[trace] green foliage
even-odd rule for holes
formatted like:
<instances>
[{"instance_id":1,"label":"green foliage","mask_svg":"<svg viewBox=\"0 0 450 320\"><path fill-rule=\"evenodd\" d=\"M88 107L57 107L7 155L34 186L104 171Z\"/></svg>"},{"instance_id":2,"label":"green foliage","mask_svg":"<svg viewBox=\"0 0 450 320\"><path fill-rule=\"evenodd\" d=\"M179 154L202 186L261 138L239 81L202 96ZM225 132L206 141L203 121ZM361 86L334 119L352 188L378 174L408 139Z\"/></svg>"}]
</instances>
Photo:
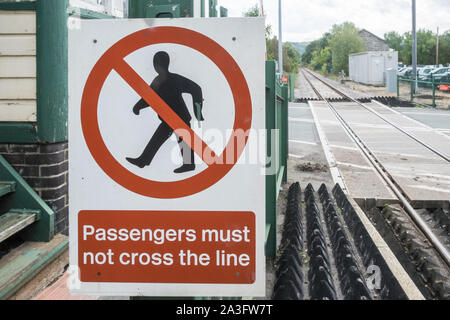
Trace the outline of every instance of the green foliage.
<instances>
[{"instance_id":1,"label":"green foliage","mask_svg":"<svg viewBox=\"0 0 450 320\"><path fill-rule=\"evenodd\" d=\"M396 51L400 52L403 45L404 38L403 37L403 36L398 33L394 31L392 31L385 34L384 37L388 44L390 48L394 49Z\"/></svg>"},{"instance_id":2,"label":"green foliage","mask_svg":"<svg viewBox=\"0 0 450 320\"><path fill-rule=\"evenodd\" d=\"M276 36L272 37L274 38L266 39L267 58L269 60L278 60L278 40Z\"/></svg>"},{"instance_id":3,"label":"green foliage","mask_svg":"<svg viewBox=\"0 0 450 320\"><path fill-rule=\"evenodd\" d=\"M436 62L436 51L437 39L436 34L429 30L421 29L417 31L417 49L418 65L434 65ZM399 52L399 61L408 64L412 64L412 37L411 32L407 32L401 35L393 31L392 32L386 33L384 37L391 48ZM439 53L440 51L439 58L440 63L445 64L450 62L450 31L446 32L440 36Z\"/></svg>"},{"instance_id":4,"label":"green foliage","mask_svg":"<svg viewBox=\"0 0 450 320\"><path fill-rule=\"evenodd\" d=\"M331 52L329 47L325 47L324 49L314 51L310 65L314 70L320 70L325 73L328 72L330 66L331 56Z\"/></svg>"},{"instance_id":5,"label":"green foliage","mask_svg":"<svg viewBox=\"0 0 450 320\"><path fill-rule=\"evenodd\" d=\"M332 53L332 64L334 73L340 73L343 69L345 73L348 74L349 54L357 53L365 51L363 40L359 36L359 31L353 23L345 22L340 25L334 25L332 29L331 36L329 43L330 49Z\"/></svg>"},{"instance_id":6,"label":"green foliage","mask_svg":"<svg viewBox=\"0 0 450 320\"><path fill-rule=\"evenodd\" d=\"M257 4L255 4L255 5L251 7L245 12L242 14L246 17L256 17L260 16L260 13L259 8Z\"/></svg>"},{"instance_id":7,"label":"green foliage","mask_svg":"<svg viewBox=\"0 0 450 320\"><path fill-rule=\"evenodd\" d=\"M300 55L301 56L305 52L306 48L307 47L309 43L307 42L289 42L297 51Z\"/></svg>"},{"instance_id":8,"label":"green foliage","mask_svg":"<svg viewBox=\"0 0 450 320\"><path fill-rule=\"evenodd\" d=\"M298 69L300 65L301 59L300 55L296 49L289 43L283 43L283 69L285 73L298 73ZM272 38L267 40L267 50L268 60L274 60L278 61L278 40L276 36Z\"/></svg>"},{"instance_id":9,"label":"green foliage","mask_svg":"<svg viewBox=\"0 0 450 320\"><path fill-rule=\"evenodd\" d=\"M333 72L338 73L343 69L348 75L348 58L349 54L361 52L365 50L363 41L359 36L359 32L353 23L347 22L340 25L334 25L331 31L324 34L321 38L310 43L302 56L302 63L310 66L316 70L320 70L324 72L329 72L333 69Z\"/></svg>"},{"instance_id":10,"label":"green foliage","mask_svg":"<svg viewBox=\"0 0 450 320\"><path fill-rule=\"evenodd\" d=\"M299 52L289 43L283 43L283 59L284 71L287 73L297 73L300 65L301 58Z\"/></svg>"},{"instance_id":11,"label":"green foliage","mask_svg":"<svg viewBox=\"0 0 450 320\"><path fill-rule=\"evenodd\" d=\"M322 50L323 49L329 46L329 39L331 38L331 34L327 31L320 39L310 42L306 48L304 53L302 56L301 60L303 64L308 65L311 63L313 52Z\"/></svg>"},{"instance_id":12,"label":"green foliage","mask_svg":"<svg viewBox=\"0 0 450 320\"><path fill-rule=\"evenodd\" d=\"M446 64L450 63L450 30L446 32L440 37L439 53L440 51L439 57L440 63Z\"/></svg>"},{"instance_id":13,"label":"green foliage","mask_svg":"<svg viewBox=\"0 0 450 320\"><path fill-rule=\"evenodd\" d=\"M434 64L436 60L436 36L429 30L419 30L417 33L417 50L418 64L428 65L429 64Z\"/></svg>"},{"instance_id":14,"label":"green foliage","mask_svg":"<svg viewBox=\"0 0 450 320\"><path fill-rule=\"evenodd\" d=\"M320 48L320 42L319 40L315 40L315 41L310 42L308 46L306 48L304 53L301 58L301 60L304 65L308 65L310 64L313 57L313 53L322 49L324 48Z\"/></svg>"}]
</instances>

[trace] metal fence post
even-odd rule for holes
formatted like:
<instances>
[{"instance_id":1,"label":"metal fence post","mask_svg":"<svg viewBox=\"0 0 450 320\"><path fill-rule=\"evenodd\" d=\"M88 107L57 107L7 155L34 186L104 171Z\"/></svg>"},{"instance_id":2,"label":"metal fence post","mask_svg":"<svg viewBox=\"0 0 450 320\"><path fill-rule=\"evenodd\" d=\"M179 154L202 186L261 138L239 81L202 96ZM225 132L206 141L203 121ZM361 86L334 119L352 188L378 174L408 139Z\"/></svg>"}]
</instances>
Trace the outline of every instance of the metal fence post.
<instances>
[{"instance_id":1,"label":"metal fence post","mask_svg":"<svg viewBox=\"0 0 450 320\"><path fill-rule=\"evenodd\" d=\"M37 27L36 36L36 62L37 110L38 134L40 143L51 143L67 141L68 137L67 126L68 108L67 104L68 98L68 29L67 25L68 17L67 9L69 5L69 0L40 0L36 2L36 23Z\"/></svg>"},{"instance_id":2,"label":"metal fence post","mask_svg":"<svg viewBox=\"0 0 450 320\"><path fill-rule=\"evenodd\" d=\"M289 88L287 84L283 86L283 96L282 113L281 111L282 116L281 123L281 139L282 151L280 156L281 160L281 165L284 166L284 169L282 181L283 183L287 183L287 167L289 147L288 134L288 118L289 96Z\"/></svg>"},{"instance_id":3,"label":"metal fence post","mask_svg":"<svg viewBox=\"0 0 450 320\"><path fill-rule=\"evenodd\" d=\"M436 101L435 97L436 99L436 91L435 80L433 74L431 75L432 79L432 107L435 108L436 108L436 102L434 101Z\"/></svg>"},{"instance_id":4,"label":"metal fence post","mask_svg":"<svg viewBox=\"0 0 450 320\"><path fill-rule=\"evenodd\" d=\"M273 146L272 148L272 130L275 130L276 126L276 112L275 108L276 102L276 79L275 75L276 71L275 61L266 61L266 115L267 149L267 161L269 161L266 167L266 226L268 233L266 237L267 239L265 249L267 257L276 257L276 238L277 234L276 229L276 220L277 180L277 175L268 171L274 164L275 166L273 152L277 152Z\"/></svg>"}]
</instances>

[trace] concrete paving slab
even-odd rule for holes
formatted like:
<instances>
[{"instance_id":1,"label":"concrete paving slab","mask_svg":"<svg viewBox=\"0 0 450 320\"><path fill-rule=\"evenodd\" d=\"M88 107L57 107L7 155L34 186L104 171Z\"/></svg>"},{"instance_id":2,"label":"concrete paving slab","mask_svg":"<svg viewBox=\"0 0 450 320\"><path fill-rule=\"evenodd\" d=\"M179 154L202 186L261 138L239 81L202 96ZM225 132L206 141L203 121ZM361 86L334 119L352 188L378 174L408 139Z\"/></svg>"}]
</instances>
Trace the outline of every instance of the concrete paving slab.
<instances>
[{"instance_id":1,"label":"concrete paving slab","mask_svg":"<svg viewBox=\"0 0 450 320\"><path fill-rule=\"evenodd\" d=\"M330 172L326 169L327 165L327 161L324 154L311 110L307 103L289 103L289 147L288 176L289 184L300 182L303 184L311 183L317 190L324 183L332 189L334 185ZM308 164L311 164L310 169L308 171ZM322 170L317 170L317 168L322 168Z\"/></svg>"},{"instance_id":2,"label":"concrete paving slab","mask_svg":"<svg viewBox=\"0 0 450 320\"><path fill-rule=\"evenodd\" d=\"M289 111L289 153L294 158L301 159L308 155L321 152L320 140L317 132L312 114L308 104L302 103L290 103L288 113Z\"/></svg>"},{"instance_id":3,"label":"concrete paving slab","mask_svg":"<svg viewBox=\"0 0 450 320\"><path fill-rule=\"evenodd\" d=\"M335 174L332 176L336 183L343 185L349 195L357 201L362 201L366 199L377 199L377 204L381 206L387 203L394 203L398 201L396 197L360 150L356 144L346 132L325 102L310 102L310 106L312 110L323 148L328 160L331 169L335 168Z\"/></svg>"},{"instance_id":4,"label":"concrete paving slab","mask_svg":"<svg viewBox=\"0 0 450 320\"><path fill-rule=\"evenodd\" d=\"M392 110L403 114L410 118L422 123L426 125L447 135L450 135L450 110L439 110L419 108L393 107Z\"/></svg>"},{"instance_id":5,"label":"concrete paving slab","mask_svg":"<svg viewBox=\"0 0 450 320\"><path fill-rule=\"evenodd\" d=\"M440 201L447 202L450 198L450 163L397 129L389 125L383 120L371 112L354 103L332 103L340 115L351 127L354 131L364 142L412 202ZM434 141L436 146L445 145L446 137L438 134L432 138L440 141ZM412 123L408 122L408 128L415 130ZM398 116L395 121L403 121ZM415 124L415 126L420 128L419 124Z\"/></svg>"},{"instance_id":6,"label":"concrete paving slab","mask_svg":"<svg viewBox=\"0 0 450 320\"><path fill-rule=\"evenodd\" d=\"M429 145L443 154L450 158L450 137L442 132L421 122L411 118L378 102L364 104L385 118L390 122L404 130L415 137ZM441 124L441 118L446 119L447 125L450 129L450 113L438 112L440 113L422 113L422 117L433 118L434 123L436 123L438 128Z\"/></svg>"}]
</instances>

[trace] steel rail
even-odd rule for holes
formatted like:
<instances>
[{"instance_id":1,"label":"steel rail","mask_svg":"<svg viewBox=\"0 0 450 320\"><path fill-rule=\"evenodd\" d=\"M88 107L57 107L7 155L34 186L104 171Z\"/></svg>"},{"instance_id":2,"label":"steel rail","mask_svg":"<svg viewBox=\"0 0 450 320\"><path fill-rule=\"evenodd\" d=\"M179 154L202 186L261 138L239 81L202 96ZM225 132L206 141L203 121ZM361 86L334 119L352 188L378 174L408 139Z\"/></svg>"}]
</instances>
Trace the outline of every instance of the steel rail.
<instances>
[{"instance_id":1,"label":"steel rail","mask_svg":"<svg viewBox=\"0 0 450 320\"><path fill-rule=\"evenodd\" d=\"M312 76L332 89L339 94L353 102L356 103L370 112L374 114L381 119L395 128L408 136L437 155L439 156L448 162L450 162L450 157L449 157L438 150L427 144L412 134L406 131L400 127L396 125L383 116L372 108L365 105L349 95L334 87L330 84L316 76L308 70L306 71Z\"/></svg>"},{"instance_id":2,"label":"steel rail","mask_svg":"<svg viewBox=\"0 0 450 320\"><path fill-rule=\"evenodd\" d=\"M393 177L389 175L386 169L381 164L372 151L363 142L336 110L328 100L323 97L320 93L311 83L305 74L306 81L307 80L320 99L321 99L326 103L343 127L361 150L366 157L386 182L402 204L404 209L432 244L437 251L441 256L448 266L450 266L450 255L446 248L416 211L411 205L401 189L395 181Z\"/></svg>"}]
</instances>

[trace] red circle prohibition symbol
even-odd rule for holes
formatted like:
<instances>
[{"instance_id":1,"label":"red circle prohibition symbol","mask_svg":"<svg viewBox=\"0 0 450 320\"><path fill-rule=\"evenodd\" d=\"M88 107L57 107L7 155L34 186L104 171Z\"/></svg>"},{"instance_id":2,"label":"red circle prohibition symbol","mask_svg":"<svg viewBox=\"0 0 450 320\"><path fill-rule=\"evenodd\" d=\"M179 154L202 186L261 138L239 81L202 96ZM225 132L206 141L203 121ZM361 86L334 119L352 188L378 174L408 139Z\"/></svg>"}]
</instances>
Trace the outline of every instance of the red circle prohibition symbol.
<instances>
[{"instance_id":1,"label":"red circle prohibition symbol","mask_svg":"<svg viewBox=\"0 0 450 320\"><path fill-rule=\"evenodd\" d=\"M252 121L252 102L247 82L239 66L230 54L215 41L197 32L188 29L177 27L152 27L131 34L119 41L106 51L95 65L88 78L84 88L81 105L81 122L83 134L89 150L95 160L100 167L110 178L123 187L135 193L152 198L167 199L181 198L196 194L209 188L226 176L236 163L242 154L248 142L248 135ZM212 161L205 170L187 179L170 182L152 181L136 175L124 167L115 159L107 148L100 132L98 120L98 105L100 93L107 78L114 69L158 114L181 138L186 137L185 141L200 157L204 161L203 155L207 152L215 159L223 159L223 161ZM137 50L154 44L177 44L191 48L201 53L212 61L220 70L226 79L232 92L235 108L235 118L233 132L222 154L218 156L196 135L125 61L125 57ZM241 141L244 131L244 143L236 143L237 139Z\"/></svg>"}]
</instances>

